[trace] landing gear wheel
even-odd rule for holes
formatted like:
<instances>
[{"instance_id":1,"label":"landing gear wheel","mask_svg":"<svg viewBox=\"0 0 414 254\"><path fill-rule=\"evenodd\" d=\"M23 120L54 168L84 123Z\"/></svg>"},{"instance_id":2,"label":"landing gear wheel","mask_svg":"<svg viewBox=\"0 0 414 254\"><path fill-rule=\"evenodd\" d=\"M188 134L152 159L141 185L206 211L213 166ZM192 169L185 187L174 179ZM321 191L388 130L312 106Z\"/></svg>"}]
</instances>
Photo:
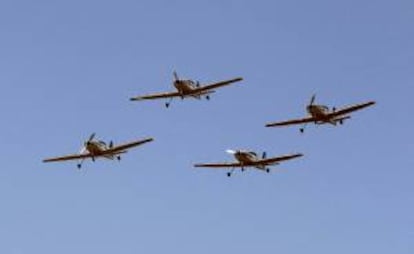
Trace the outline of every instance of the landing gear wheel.
<instances>
[{"instance_id":1,"label":"landing gear wheel","mask_svg":"<svg viewBox=\"0 0 414 254\"><path fill-rule=\"evenodd\" d=\"M77 168L80 169L81 169L82 164L81 166L81 164L77 164Z\"/></svg>"},{"instance_id":2,"label":"landing gear wheel","mask_svg":"<svg viewBox=\"0 0 414 254\"><path fill-rule=\"evenodd\" d=\"M339 121L340 125L343 125L343 120L341 120Z\"/></svg>"},{"instance_id":3,"label":"landing gear wheel","mask_svg":"<svg viewBox=\"0 0 414 254\"><path fill-rule=\"evenodd\" d=\"M229 171L227 174L227 177L231 177L231 173Z\"/></svg>"},{"instance_id":4,"label":"landing gear wheel","mask_svg":"<svg viewBox=\"0 0 414 254\"><path fill-rule=\"evenodd\" d=\"M167 108L169 108L170 104L171 103L166 103L165 106Z\"/></svg>"},{"instance_id":5,"label":"landing gear wheel","mask_svg":"<svg viewBox=\"0 0 414 254\"><path fill-rule=\"evenodd\" d=\"M300 128L300 132L303 133L304 133L304 128Z\"/></svg>"},{"instance_id":6,"label":"landing gear wheel","mask_svg":"<svg viewBox=\"0 0 414 254\"><path fill-rule=\"evenodd\" d=\"M210 96L207 95L206 98L208 100L210 100Z\"/></svg>"},{"instance_id":7,"label":"landing gear wheel","mask_svg":"<svg viewBox=\"0 0 414 254\"><path fill-rule=\"evenodd\" d=\"M119 156L117 156L117 160L120 161L121 159L121 157Z\"/></svg>"},{"instance_id":8,"label":"landing gear wheel","mask_svg":"<svg viewBox=\"0 0 414 254\"><path fill-rule=\"evenodd\" d=\"M270 173L270 169L268 167L266 170L267 173Z\"/></svg>"}]
</instances>

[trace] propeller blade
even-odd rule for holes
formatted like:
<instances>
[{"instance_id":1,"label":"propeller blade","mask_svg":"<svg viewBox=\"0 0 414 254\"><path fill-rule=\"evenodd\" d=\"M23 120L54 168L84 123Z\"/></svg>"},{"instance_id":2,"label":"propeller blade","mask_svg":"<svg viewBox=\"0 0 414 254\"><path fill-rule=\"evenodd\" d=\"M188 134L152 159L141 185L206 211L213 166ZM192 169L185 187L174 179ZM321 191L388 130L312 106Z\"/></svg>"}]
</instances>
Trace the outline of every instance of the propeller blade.
<instances>
[{"instance_id":1,"label":"propeller blade","mask_svg":"<svg viewBox=\"0 0 414 254\"><path fill-rule=\"evenodd\" d=\"M88 140L88 142L92 141L95 137L96 133L92 133Z\"/></svg>"},{"instance_id":2,"label":"propeller blade","mask_svg":"<svg viewBox=\"0 0 414 254\"><path fill-rule=\"evenodd\" d=\"M265 153L264 151L262 154L262 159L266 159L267 155L266 151Z\"/></svg>"},{"instance_id":3,"label":"propeller blade","mask_svg":"<svg viewBox=\"0 0 414 254\"><path fill-rule=\"evenodd\" d=\"M79 152L79 154L85 154L87 150L85 146L83 146Z\"/></svg>"},{"instance_id":4,"label":"propeller blade","mask_svg":"<svg viewBox=\"0 0 414 254\"><path fill-rule=\"evenodd\" d=\"M234 154L233 155L237 153L238 152L230 149L226 150L226 152L230 154Z\"/></svg>"},{"instance_id":5,"label":"propeller blade","mask_svg":"<svg viewBox=\"0 0 414 254\"><path fill-rule=\"evenodd\" d=\"M114 145L112 140L111 139L109 146L110 149L113 148L113 144Z\"/></svg>"},{"instance_id":6,"label":"propeller blade","mask_svg":"<svg viewBox=\"0 0 414 254\"><path fill-rule=\"evenodd\" d=\"M315 93L312 97L309 105L313 105L315 101L316 97L316 95Z\"/></svg>"},{"instance_id":7,"label":"propeller blade","mask_svg":"<svg viewBox=\"0 0 414 254\"><path fill-rule=\"evenodd\" d=\"M179 81L179 79L178 75L176 71L174 71L173 74L175 81Z\"/></svg>"}]
</instances>

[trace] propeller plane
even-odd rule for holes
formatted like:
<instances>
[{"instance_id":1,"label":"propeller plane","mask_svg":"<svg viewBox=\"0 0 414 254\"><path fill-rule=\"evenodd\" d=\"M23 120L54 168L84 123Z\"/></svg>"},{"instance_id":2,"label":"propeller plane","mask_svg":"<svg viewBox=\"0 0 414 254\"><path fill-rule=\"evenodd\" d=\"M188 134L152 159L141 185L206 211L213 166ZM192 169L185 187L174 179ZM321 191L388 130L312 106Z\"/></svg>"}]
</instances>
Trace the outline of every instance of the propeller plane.
<instances>
[{"instance_id":1,"label":"propeller plane","mask_svg":"<svg viewBox=\"0 0 414 254\"><path fill-rule=\"evenodd\" d=\"M346 119L347 120L351 118L350 113L360 110L373 105L377 102L373 101L367 102L366 103L358 104L350 106L337 110L335 107L331 109L324 105L317 105L313 103L315 103L316 95L313 95L310 102L306 108L307 113L311 116L305 118L286 121L266 124L266 127L288 126L291 125L303 124L303 128L300 128L300 132L303 133L308 123L314 123L317 125L330 124L334 126L338 124L342 125Z\"/></svg>"},{"instance_id":2,"label":"propeller plane","mask_svg":"<svg viewBox=\"0 0 414 254\"><path fill-rule=\"evenodd\" d=\"M281 162L304 156L301 153L281 156L277 157L267 158L266 153L267 152L263 152L261 157L258 156L257 153L251 151L237 150L238 151L230 150L226 150L227 153L232 154L235 158L237 162L223 163L215 163L199 164L195 164L194 167L215 168L232 168L228 173L227 171L227 176L230 177L236 168L240 168L242 172L247 168L252 168L263 171L269 173L271 169L270 170L269 166L277 165Z\"/></svg>"},{"instance_id":3,"label":"propeller plane","mask_svg":"<svg viewBox=\"0 0 414 254\"><path fill-rule=\"evenodd\" d=\"M127 143L115 146L112 141L108 144L100 140L95 140L95 134L94 132L84 144L79 154L75 154L58 157L50 158L43 160L44 163L50 162L54 162L74 160L81 160L77 165L78 169L81 169L84 160L90 158L93 162L97 158L103 158L112 160L117 159L118 161L121 160L121 155L127 153L129 149L153 141L153 138L148 138L137 141Z\"/></svg>"},{"instance_id":4,"label":"propeller plane","mask_svg":"<svg viewBox=\"0 0 414 254\"><path fill-rule=\"evenodd\" d=\"M170 100L164 105L168 108L170 105L173 99L177 97L182 99L187 98L191 98L202 99L203 95L208 100L210 100L210 95L216 91L214 89L229 85L233 83L238 82L244 80L240 77L236 78L205 85L202 85L197 81L180 79L175 71L173 72L174 77L173 86L175 87L176 91L139 96L131 98L129 99L132 101L150 100L166 98Z\"/></svg>"}]
</instances>

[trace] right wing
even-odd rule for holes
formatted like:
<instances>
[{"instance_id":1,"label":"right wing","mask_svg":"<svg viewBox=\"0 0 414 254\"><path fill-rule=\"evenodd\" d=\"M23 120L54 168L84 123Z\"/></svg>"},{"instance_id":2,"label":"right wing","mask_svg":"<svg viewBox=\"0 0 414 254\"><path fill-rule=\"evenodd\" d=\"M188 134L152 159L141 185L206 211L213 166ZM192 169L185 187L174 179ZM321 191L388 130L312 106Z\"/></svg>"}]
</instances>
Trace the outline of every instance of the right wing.
<instances>
[{"instance_id":1,"label":"right wing","mask_svg":"<svg viewBox=\"0 0 414 254\"><path fill-rule=\"evenodd\" d=\"M151 138L148 138L146 139L145 139L138 141L127 143L113 147L104 151L104 154L115 154L120 152L124 152L131 148L138 146L139 146L146 143L151 142L155 139Z\"/></svg>"},{"instance_id":2,"label":"right wing","mask_svg":"<svg viewBox=\"0 0 414 254\"><path fill-rule=\"evenodd\" d=\"M238 82L243 80L243 78L234 78L236 79L227 80L211 84L200 87L194 90L201 92L202 91L207 91L224 86L229 85L233 83Z\"/></svg>"},{"instance_id":3,"label":"right wing","mask_svg":"<svg viewBox=\"0 0 414 254\"><path fill-rule=\"evenodd\" d=\"M237 163L219 163L203 164L195 164L194 167L200 167L217 168L227 168L236 167L240 167L244 166L240 163L236 162Z\"/></svg>"},{"instance_id":4,"label":"right wing","mask_svg":"<svg viewBox=\"0 0 414 254\"><path fill-rule=\"evenodd\" d=\"M78 154L63 156L59 157L49 158L42 161L44 162L56 162L61 161L76 160L88 158L90 158L93 156L89 153L85 154Z\"/></svg>"},{"instance_id":5,"label":"right wing","mask_svg":"<svg viewBox=\"0 0 414 254\"><path fill-rule=\"evenodd\" d=\"M306 123L312 122L316 121L316 119L312 117L308 117L306 118L292 120L281 122L272 123L266 124L266 127L285 126L292 125L294 125Z\"/></svg>"},{"instance_id":6,"label":"right wing","mask_svg":"<svg viewBox=\"0 0 414 254\"><path fill-rule=\"evenodd\" d=\"M288 155L276 157L265 159L259 160L254 163L256 165L269 165L276 164L283 161L290 160L296 158L301 157L304 155L302 154L291 154L293 155Z\"/></svg>"},{"instance_id":7,"label":"right wing","mask_svg":"<svg viewBox=\"0 0 414 254\"><path fill-rule=\"evenodd\" d=\"M344 108L329 114L330 117L336 117L344 115L351 113L355 111L357 111L370 106L374 105L375 103L374 101L370 101L370 102L355 105Z\"/></svg>"},{"instance_id":8,"label":"right wing","mask_svg":"<svg viewBox=\"0 0 414 254\"><path fill-rule=\"evenodd\" d=\"M132 101L147 100L158 99L165 98L169 98L181 96L182 95L178 92L167 92L165 93L160 93L148 95L143 96L139 96L131 98L129 99Z\"/></svg>"}]
</instances>

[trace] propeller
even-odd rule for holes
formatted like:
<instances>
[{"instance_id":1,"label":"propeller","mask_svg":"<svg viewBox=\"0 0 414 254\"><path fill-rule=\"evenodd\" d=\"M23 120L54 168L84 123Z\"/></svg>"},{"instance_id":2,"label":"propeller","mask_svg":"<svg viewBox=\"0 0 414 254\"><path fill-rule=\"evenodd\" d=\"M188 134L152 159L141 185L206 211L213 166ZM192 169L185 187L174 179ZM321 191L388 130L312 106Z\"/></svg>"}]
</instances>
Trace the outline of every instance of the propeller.
<instances>
[{"instance_id":1,"label":"propeller","mask_svg":"<svg viewBox=\"0 0 414 254\"><path fill-rule=\"evenodd\" d=\"M262 159L266 159L267 155L266 151L265 153L264 151L262 154Z\"/></svg>"},{"instance_id":2,"label":"propeller","mask_svg":"<svg viewBox=\"0 0 414 254\"><path fill-rule=\"evenodd\" d=\"M238 152L230 149L227 149L226 152L233 155L237 153Z\"/></svg>"},{"instance_id":3,"label":"propeller","mask_svg":"<svg viewBox=\"0 0 414 254\"><path fill-rule=\"evenodd\" d=\"M87 142L90 142L95 138L96 134L97 133L92 133L89 138Z\"/></svg>"},{"instance_id":4,"label":"propeller","mask_svg":"<svg viewBox=\"0 0 414 254\"><path fill-rule=\"evenodd\" d=\"M180 80L179 79L178 75L176 71L174 71L173 74L174 78L176 82Z\"/></svg>"},{"instance_id":5,"label":"propeller","mask_svg":"<svg viewBox=\"0 0 414 254\"><path fill-rule=\"evenodd\" d=\"M79 154L84 154L86 151L87 150L85 146L83 146L79 152Z\"/></svg>"},{"instance_id":6,"label":"propeller","mask_svg":"<svg viewBox=\"0 0 414 254\"><path fill-rule=\"evenodd\" d=\"M310 106L312 106L314 103L316 98L316 94L314 94L311 98L309 105Z\"/></svg>"},{"instance_id":7,"label":"propeller","mask_svg":"<svg viewBox=\"0 0 414 254\"><path fill-rule=\"evenodd\" d=\"M110 149L113 148L113 144L114 146L112 139L109 144L109 147Z\"/></svg>"}]
</instances>

